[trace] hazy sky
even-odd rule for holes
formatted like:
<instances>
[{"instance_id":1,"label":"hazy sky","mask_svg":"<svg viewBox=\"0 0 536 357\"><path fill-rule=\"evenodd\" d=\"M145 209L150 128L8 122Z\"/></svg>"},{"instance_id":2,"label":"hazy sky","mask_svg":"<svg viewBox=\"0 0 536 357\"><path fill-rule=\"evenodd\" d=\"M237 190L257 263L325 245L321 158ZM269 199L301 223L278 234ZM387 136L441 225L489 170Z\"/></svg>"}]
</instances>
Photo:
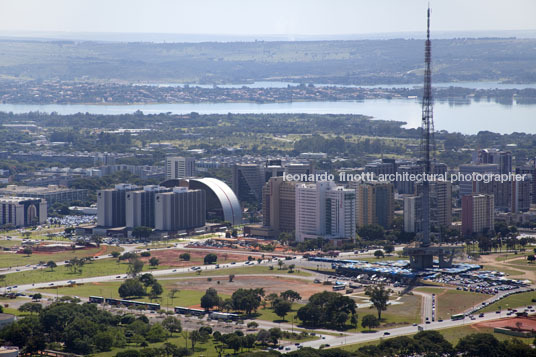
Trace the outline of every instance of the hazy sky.
<instances>
[{"instance_id":1,"label":"hazy sky","mask_svg":"<svg viewBox=\"0 0 536 357\"><path fill-rule=\"evenodd\" d=\"M201 34L270 35L332 35L392 32L423 31L425 24L425 11L428 1L422 0L144 0L0 0L0 35L14 31L49 32L63 31L76 32L123 32ZM536 29L536 0L432 0L432 29L438 31L519 30Z\"/></svg>"}]
</instances>

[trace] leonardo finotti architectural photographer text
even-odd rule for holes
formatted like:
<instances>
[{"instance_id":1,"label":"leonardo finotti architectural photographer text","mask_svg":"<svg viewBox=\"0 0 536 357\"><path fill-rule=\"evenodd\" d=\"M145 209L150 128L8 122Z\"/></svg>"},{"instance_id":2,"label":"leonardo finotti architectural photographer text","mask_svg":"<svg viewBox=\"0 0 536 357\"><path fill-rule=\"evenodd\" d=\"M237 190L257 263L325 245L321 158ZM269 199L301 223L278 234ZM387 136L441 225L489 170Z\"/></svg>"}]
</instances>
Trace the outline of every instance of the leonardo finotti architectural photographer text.
<instances>
[{"instance_id":1,"label":"leonardo finotti architectural photographer text","mask_svg":"<svg viewBox=\"0 0 536 357\"><path fill-rule=\"evenodd\" d=\"M443 182L450 181L451 183L460 182L482 182L486 183L493 182L501 182L524 181L528 178L526 174L515 174L511 173L507 174L479 173L463 174L464 173L444 174L428 174L424 173L418 174L402 173L384 174L374 175L372 172L356 174L350 174L343 172L338 174L338 182L364 181L363 182L375 180L385 182L420 182L424 181L433 182ZM321 174L285 174L282 178L286 181L313 182L320 181L335 181L335 175L331 174L323 173Z\"/></svg>"}]
</instances>

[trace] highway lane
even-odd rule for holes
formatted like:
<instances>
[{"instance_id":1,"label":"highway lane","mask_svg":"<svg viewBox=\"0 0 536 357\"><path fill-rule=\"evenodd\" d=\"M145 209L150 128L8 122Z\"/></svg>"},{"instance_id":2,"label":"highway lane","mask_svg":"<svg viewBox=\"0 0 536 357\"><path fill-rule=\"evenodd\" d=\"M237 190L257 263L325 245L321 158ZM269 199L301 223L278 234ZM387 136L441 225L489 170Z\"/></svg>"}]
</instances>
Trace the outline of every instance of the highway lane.
<instances>
[{"instance_id":1,"label":"highway lane","mask_svg":"<svg viewBox=\"0 0 536 357\"><path fill-rule=\"evenodd\" d=\"M414 295L417 295L422 297L422 312L421 310L422 323L425 323L427 317L429 319L428 320L432 321L433 310L432 303L432 295L428 293L413 291Z\"/></svg>"},{"instance_id":2,"label":"highway lane","mask_svg":"<svg viewBox=\"0 0 536 357\"><path fill-rule=\"evenodd\" d=\"M12 291L22 292L30 290L55 286L67 286L71 284L70 281L74 280L77 284L99 282L122 281L129 277L125 274L113 275L83 278L40 283L17 285L17 287L12 287ZM150 271L142 273L149 273L156 277L184 273L189 273L196 272L190 268L192 267L186 267L184 268L180 268L157 270ZM238 263L232 264L220 265L220 270L242 267L248 266L247 262L236 262ZM200 267L202 271L206 271L217 270L216 265L202 265ZM266 265L272 263L265 260L262 264ZM259 265L255 261L255 265Z\"/></svg>"},{"instance_id":3,"label":"highway lane","mask_svg":"<svg viewBox=\"0 0 536 357\"><path fill-rule=\"evenodd\" d=\"M29 265L10 267L12 268L0 268L0 274L9 274L39 269L45 267L35 264L29 264ZM134 245L130 246L126 245L122 245L123 251L120 253L122 254L136 250L136 246ZM95 260L110 259L111 255L107 253L106 255L94 256L93 259ZM54 260L57 266L62 266L67 264L65 260L58 261ZM51 260L50 257L52 255L45 255L42 260L47 262ZM101 245L106 245L105 243ZM15 252L11 254L16 254Z\"/></svg>"},{"instance_id":4,"label":"highway lane","mask_svg":"<svg viewBox=\"0 0 536 357\"><path fill-rule=\"evenodd\" d=\"M223 253L221 249L213 247L187 247L185 246L193 242L200 242L200 240L195 240L182 243L170 243L169 247L156 248L152 248L148 244L146 248L139 248L140 244L119 245L123 250L121 254L132 252L140 253L144 251L155 251L179 249L187 251L200 251L210 253L210 252L219 253ZM35 270L43 267L36 264L31 264L28 266L16 266L9 268L0 268L0 274L10 274L20 272ZM269 256L275 255L280 256L294 256L296 255L271 253L253 252L241 250L222 250L225 252L235 255L242 255L245 257L262 254ZM105 255L97 256L93 257L95 260L110 259L112 255L107 254ZM58 266L62 266L67 264L65 260L55 261ZM49 261L46 257L44 257L44 260Z\"/></svg>"},{"instance_id":5,"label":"highway lane","mask_svg":"<svg viewBox=\"0 0 536 357\"><path fill-rule=\"evenodd\" d=\"M492 312L484 314L484 317L471 320L467 317L462 320L458 320L454 321L450 320L446 320L442 322L432 322L429 324L421 324L417 326L408 326L383 330L372 333L352 333L344 332L345 336L342 337L325 335L326 339L315 340L301 343L301 346L306 347L318 348L322 345L327 343L332 347L340 347L346 344L353 344L367 342L385 338L401 336L413 334L419 332L419 326L424 330L437 330L468 325L484 321L490 321L508 317L507 315L508 311L505 310L500 313ZM291 350L296 350L298 346L290 346ZM524 308L518 308L521 312Z\"/></svg>"}]
</instances>

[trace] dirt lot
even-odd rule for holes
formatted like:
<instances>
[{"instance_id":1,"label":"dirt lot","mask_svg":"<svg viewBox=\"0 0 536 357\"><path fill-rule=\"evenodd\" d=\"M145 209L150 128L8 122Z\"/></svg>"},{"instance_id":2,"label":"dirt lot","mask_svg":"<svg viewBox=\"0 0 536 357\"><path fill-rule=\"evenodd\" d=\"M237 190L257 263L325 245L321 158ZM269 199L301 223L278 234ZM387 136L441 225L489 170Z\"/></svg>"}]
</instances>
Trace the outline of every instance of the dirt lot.
<instances>
[{"instance_id":1,"label":"dirt lot","mask_svg":"<svg viewBox=\"0 0 536 357\"><path fill-rule=\"evenodd\" d=\"M159 250L151 251L151 256L149 257L141 258L147 263L151 257L157 257L160 261L160 265L163 265L175 267L185 267L199 265L203 264L203 260L206 255L210 253L215 253L218 257L217 263L223 264L233 262L242 261L246 261L248 256L243 254L236 254L228 251L214 252L189 250L171 249L169 250ZM189 253L191 257L190 261L183 261L178 257L184 253ZM256 259L261 257L253 253L251 256Z\"/></svg>"},{"instance_id":2,"label":"dirt lot","mask_svg":"<svg viewBox=\"0 0 536 357\"><path fill-rule=\"evenodd\" d=\"M479 327L493 327L491 328L500 327L508 327L516 329L518 328L516 324L521 322L520 328L523 330L536 330L536 317L514 317L516 318L511 318L479 323L474 326Z\"/></svg>"},{"instance_id":3,"label":"dirt lot","mask_svg":"<svg viewBox=\"0 0 536 357\"><path fill-rule=\"evenodd\" d=\"M303 298L307 298L316 293L324 291L328 287L313 283L304 279L297 279L275 276L237 276L231 284L226 275L219 278L214 278L209 282L206 277L198 278L193 278L177 281L174 286L182 290L197 290L204 291L211 287L216 289L221 294L231 295L236 290L242 288L246 289L255 288L264 288L266 295L273 293L279 293L283 291L291 289L297 291ZM219 280L220 284L217 283Z\"/></svg>"}]
</instances>

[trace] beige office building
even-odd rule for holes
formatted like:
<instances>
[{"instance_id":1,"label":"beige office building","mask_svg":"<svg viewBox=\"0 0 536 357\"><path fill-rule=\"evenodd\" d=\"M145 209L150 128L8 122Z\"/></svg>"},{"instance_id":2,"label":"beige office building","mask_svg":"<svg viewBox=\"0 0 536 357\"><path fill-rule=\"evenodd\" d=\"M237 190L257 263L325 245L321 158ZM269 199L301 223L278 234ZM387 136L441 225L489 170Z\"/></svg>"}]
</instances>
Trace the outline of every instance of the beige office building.
<instances>
[{"instance_id":1,"label":"beige office building","mask_svg":"<svg viewBox=\"0 0 536 357\"><path fill-rule=\"evenodd\" d=\"M356 196L356 222L358 227L375 224L381 225L385 228L389 228L392 223L394 214L394 191L393 184L384 182L372 181L370 182L359 182L351 183L351 187L355 188Z\"/></svg>"},{"instance_id":2,"label":"beige office building","mask_svg":"<svg viewBox=\"0 0 536 357\"><path fill-rule=\"evenodd\" d=\"M204 190L190 190L185 187L175 187L172 192L157 193L155 196L155 229L163 231L180 231L187 230L204 226L206 221L206 194Z\"/></svg>"},{"instance_id":3,"label":"beige office building","mask_svg":"<svg viewBox=\"0 0 536 357\"><path fill-rule=\"evenodd\" d=\"M290 181L286 181L281 177L272 177L263 188L263 200L262 204L263 220L263 226L272 228L277 234L284 232L291 233L295 231L295 203L296 199L295 194L295 188L298 182Z\"/></svg>"},{"instance_id":4,"label":"beige office building","mask_svg":"<svg viewBox=\"0 0 536 357\"><path fill-rule=\"evenodd\" d=\"M470 195L462 196L462 234L465 236L469 236L473 234L480 234L494 229L494 196L486 194L474 194Z\"/></svg>"}]
</instances>

